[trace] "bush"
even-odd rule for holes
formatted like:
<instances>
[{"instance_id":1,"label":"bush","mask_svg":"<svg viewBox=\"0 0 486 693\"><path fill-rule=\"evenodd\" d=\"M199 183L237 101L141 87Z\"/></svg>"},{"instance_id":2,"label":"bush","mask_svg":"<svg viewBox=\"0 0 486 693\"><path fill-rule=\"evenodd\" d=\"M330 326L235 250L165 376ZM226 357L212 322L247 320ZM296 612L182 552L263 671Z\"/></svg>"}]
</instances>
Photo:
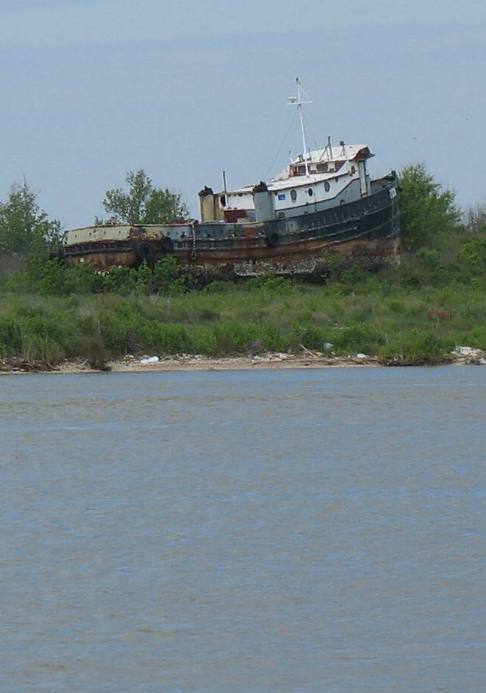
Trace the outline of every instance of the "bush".
<instances>
[{"instance_id":1,"label":"bush","mask_svg":"<svg viewBox=\"0 0 486 693\"><path fill-rule=\"evenodd\" d=\"M458 266L461 274L469 278L486 276L486 237L479 236L464 243L458 254Z\"/></svg>"},{"instance_id":2,"label":"bush","mask_svg":"<svg viewBox=\"0 0 486 693\"><path fill-rule=\"evenodd\" d=\"M443 190L441 185L435 181L422 164L416 164L403 169L400 174L400 209L401 245L405 250L412 251L425 246L433 245L437 238L455 231L459 225L460 213L454 202L454 193L448 190Z\"/></svg>"},{"instance_id":3,"label":"bush","mask_svg":"<svg viewBox=\"0 0 486 693\"><path fill-rule=\"evenodd\" d=\"M8 356L19 354L21 351L22 345L22 341L19 321L11 317L1 316L0 319L0 355L4 358Z\"/></svg>"},{"instance_id":4,"label":"bush","mask_svg":"<svg viewBox=\"0 0 486 693\"><path fill-rule=\"evenodd\" d=\"M245 287L247 291L260 290L269 293L281 294L290 292L294 287L292 280L288 277L276 276L272 276L268 277L259 277L248 279L245 283Z\"/></svg>"},{"instance_id":5,"label":"bush","mask_svg":"<svg viewBox=\"0 0 486 693\"><path fill-rule=\"evenodd\" d=\"M78 347L79 355L86 358L91 369L96 370L107 371L111 370L109 363L110 355L99 333L93 333L81 339Z\"/></svg>"},{"instance_id":6,"label":"bush","mask_svg":"<svg viewBox=\"0 0 486 693\"><path fill-rule=\"evenodd\" d=\"M312 325L294 325L290 338L290 342L291 346L294 350L298 350L302 346L308 349L313 349L318 350L322 349L322 345L325 340L321 328L311 324Z\"/></svg>"},{"instance_id":7,"label":"bush","mask_svg":"<svg viewBox=\"0 0 486 693\"><path fill-rule=\"evenodd\" d=\"M348 353L353 353L360 352L368 354L376 354L380 346L385 341L385 337L382 331L375 326L368 323L360 323L347 327L341 330L336 330L329 340L334 344L337 351Z\"/></svg>"},{"instance_id":8,"label":"bush","mask_svg":"<svg viewBox=\"0 0 486 693\"><path fill-rule=\"evenodd\" d=\"M392 340L380 349L378 354L380 362L386 365L399 365L403 366L414 365L436 365L450 362L452 359L451 352L455 345L453 341L440 338L430 333L421 333L414 330Z\"/></svg>"}]
</instances>

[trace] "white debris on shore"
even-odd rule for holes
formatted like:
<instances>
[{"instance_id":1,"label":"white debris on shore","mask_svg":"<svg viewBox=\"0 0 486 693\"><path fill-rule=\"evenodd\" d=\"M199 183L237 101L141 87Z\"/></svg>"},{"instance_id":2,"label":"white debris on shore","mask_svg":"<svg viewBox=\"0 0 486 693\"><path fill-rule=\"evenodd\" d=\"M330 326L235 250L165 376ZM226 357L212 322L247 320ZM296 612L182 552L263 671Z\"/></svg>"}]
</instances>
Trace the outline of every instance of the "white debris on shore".
<instances>
[{"instance_id":1,"label":"white debris on shore","mask_svg":"<svg viewBox=\"0 0 486 693\"><path fill-rule=\"evenodd\" d=\"M456 363L469 364L486 365L486 352L480 349L468 346L456 346L454 350L451 353Z\"/></svg>"},{"instance_id":2,"label":"white debris on shore","mask_svg":"<svg viewBox=\"0 0 486 693\"><path fill-rule=\"evenodd\" d=\"M135 355L128 354L110 363L109 367L112 372L130 372L198 370L214 371L225 370L243 370L341 367L374 367L391 365L374 356L370 356L360 352L349 355L338 355L333 352L314 351L302 346L299 353L265 352L254 354L214 357L199 354L153 355ZM67 360L61 364L53 366L26 362L18 359L0 360L0 374L6 373L50 372L65 373L94 372L86 360L81 359ZM456 346L450 356L450 363L460 365L486 365L486 351L468 346Z\"/></svg>"},{"instance_id":3,"label":"white debris on shore","mask_svg":"<svg viewBox=\"0 0 486 693\"><path fill-rule=\"evenodd\" d=\"M159 362L160 360L158 356L154 356L148 357L146 356L140 359L140 364L143 365L153 365Z\"/></svg>"}]
</instances>

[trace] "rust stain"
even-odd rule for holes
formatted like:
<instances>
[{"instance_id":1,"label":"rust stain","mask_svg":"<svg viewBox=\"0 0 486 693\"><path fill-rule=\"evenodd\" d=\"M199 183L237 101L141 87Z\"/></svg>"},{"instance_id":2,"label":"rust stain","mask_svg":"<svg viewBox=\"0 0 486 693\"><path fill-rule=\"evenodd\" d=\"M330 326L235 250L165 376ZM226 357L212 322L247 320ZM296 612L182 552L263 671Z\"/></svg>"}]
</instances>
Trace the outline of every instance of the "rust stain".
<instances>
[{"instance_id":1,"label":"rust stain","mask_svg":"<svg viewBox=\"0 0 486 693\"><path fill-rule=\"evenodd\" d=\"M181 267L197 273L224 275L233 274L257 275L264 273L304 274L316 272L329 266L332 256L343 262L369 261L370 265L379 261L386 263L397 263L399 256L399 241L397 236L376 240L356 239L334 244L322 239L317 239L303 243L296 242L274 247L264 245L250 246L244 242L255 238L242 239L244 247L216 250L206 249L197 251L194 255L190 241L185 248L176 248L163 255L175 258ZM72 265L89 264L102 271L114 266L135 266L141 262L140 256L132 246L127 244L126 248L109 249L109 244L105 243L103 249L84 249L79 245L78 254L70 254L65 261ZM135 231L134 238L143 239L143 248L148 247L147 261L160 256L159 245ZM256 229L249 229L256 235Z\"/></svg>"}]
</instances>

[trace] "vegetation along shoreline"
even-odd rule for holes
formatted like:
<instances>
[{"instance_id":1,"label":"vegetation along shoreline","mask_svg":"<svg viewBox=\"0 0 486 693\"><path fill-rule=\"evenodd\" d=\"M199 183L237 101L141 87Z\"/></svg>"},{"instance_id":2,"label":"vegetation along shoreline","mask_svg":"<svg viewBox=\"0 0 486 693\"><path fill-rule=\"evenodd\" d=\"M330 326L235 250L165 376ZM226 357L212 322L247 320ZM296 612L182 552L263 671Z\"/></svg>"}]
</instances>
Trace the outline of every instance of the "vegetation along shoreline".
<instances>
[{"instance_id":1,"label":"vegetation along shoreline","mask_svg":"<svg viewBox=\"0 0 486 693\"><path fill-rule=\"evenodd\" d=\"M430 365L448 363L483 363L486 346L486 209L482 205L466 214L457 208L452 192L443 189L421 164L406 168L399 175L400 195L401 256L399 265L372 268L361 266L359 261L344 264L329 254L322 274L309 280L279 276L206 282L182 272L173 258L165 258L151 266L143 261L138 267L115 267L103 272L88 266L69 267L54 255L62 242L61 224L49 219L26 184L13 189L8 200L0 206L0 372L42 371L77 372L88 370L134 371L239 367L278 368L341 365ZM167 191L156 199L170 200L172 193ZM160 360L142 365L143 357Z\"/></svg>"}]
</instances>

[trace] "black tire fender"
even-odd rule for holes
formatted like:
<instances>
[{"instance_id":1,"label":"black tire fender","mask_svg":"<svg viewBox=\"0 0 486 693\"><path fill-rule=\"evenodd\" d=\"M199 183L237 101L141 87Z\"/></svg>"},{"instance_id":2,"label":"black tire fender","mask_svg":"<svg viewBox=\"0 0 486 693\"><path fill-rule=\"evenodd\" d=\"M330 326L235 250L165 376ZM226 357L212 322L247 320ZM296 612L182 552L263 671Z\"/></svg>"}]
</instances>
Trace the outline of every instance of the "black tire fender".
<instances>
[{"instance_id":1,"label":"black tire fender","mask_svg":"<svg viewBox=\"0 0 486 693\"><path fill-rule=\"evenodd\" d=\"M280 240L280 236L278 232L276 231L271 231L273 232L268 232L265 237L265 241L267 246L270 247L274 247L278 244Z\"/></svg>"},{"instance_id":2,"label":"black tire fender","mask_svg":"<svg viewBox=\"0 0 486 693\"><path fill-rule=\"evenodd\" d=\"M174 246L173 240L168 236L165 236L161 238L160 243L160 251L163 253L168 253L172 251Z\"/></svg>"},{"instance_id":3,"label":"black tire fender","mask_svg":"<svg viewBox=\"0 0 486 693\"><path fill-rule=\"evenodd\" d=\"M156 249L150 243L142 241L135 244L134 249L138 259L141 261L145 261L149 264L153 263L156 258Z\"/></svg>"}]
</instances>

